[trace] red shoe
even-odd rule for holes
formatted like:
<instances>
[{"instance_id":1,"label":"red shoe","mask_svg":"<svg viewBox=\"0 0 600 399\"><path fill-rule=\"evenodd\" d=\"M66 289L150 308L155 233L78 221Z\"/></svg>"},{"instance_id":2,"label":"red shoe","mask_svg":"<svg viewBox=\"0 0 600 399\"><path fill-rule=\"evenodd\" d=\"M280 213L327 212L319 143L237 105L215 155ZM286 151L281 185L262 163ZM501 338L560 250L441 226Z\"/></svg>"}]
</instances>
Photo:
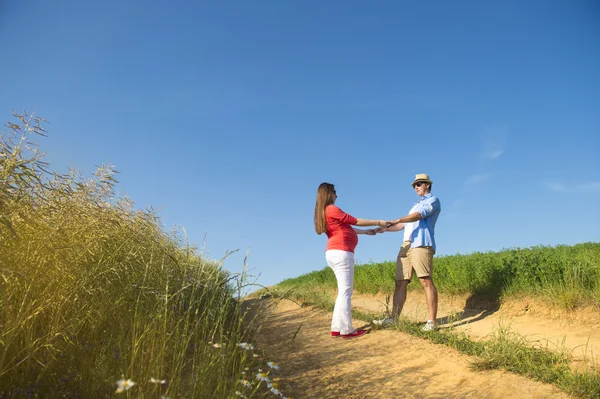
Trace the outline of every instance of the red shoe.
<instances>
[{"instance_id":1,"label":"red shoe","mask_svg":"<svg viewBox=\"0 0 600 399\"><path fill-rule=\"evenodd\" d=\"M332 338L336 338L341 336L340 332L336 331L331 331L331 336Z\"/></svg>"},{"instance_id":2,"label":"red shoe","mask_svg":"<svg viewBox=\"0 0 600 399\"><path fill-rule=\"evenodd\" d=\"M363 330L359 329L360 330L355 330L354 332L349 334L343 335L341 336L345 339L350 339L360 337L365 335L369 332L367 330Z\"/></svg>"}]
</instances>

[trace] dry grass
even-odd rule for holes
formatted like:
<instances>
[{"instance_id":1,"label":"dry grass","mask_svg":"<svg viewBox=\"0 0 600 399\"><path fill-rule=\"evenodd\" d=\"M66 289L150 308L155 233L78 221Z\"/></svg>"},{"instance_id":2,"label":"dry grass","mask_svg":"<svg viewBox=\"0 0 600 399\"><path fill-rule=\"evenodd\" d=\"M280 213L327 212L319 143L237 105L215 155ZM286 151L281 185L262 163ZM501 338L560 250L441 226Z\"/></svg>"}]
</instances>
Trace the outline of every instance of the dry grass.
<instances>
[{"instance_id":1,"label":"dry grass","mask_svg":"<svg viewBox=\"0 0 600 399\"><path fill-rule=\"evenodd\" d=\"M68 175L51 173L31 139L44 134L43 119L15 113L16 122L7 124L0 146L0 397L71 397L94 398L113 396L119 379L133 380L136 384L125 392L136 397L234 397L237 390L249 397L258 395L258 383L251 378L248 389L239 383L247 368L254 369L259 366L251 351L237 345L252 340L252 324L243 324L243 311L237 298L244 288L245 276L230 276L217 262L206 260L177 233L165 233L155 212L136 210L130 200L114 195L115 170L107 166L101 167L87 180L75 170ZM153 378L167 383L149 382Z\"/></svg>"}]
</instances>

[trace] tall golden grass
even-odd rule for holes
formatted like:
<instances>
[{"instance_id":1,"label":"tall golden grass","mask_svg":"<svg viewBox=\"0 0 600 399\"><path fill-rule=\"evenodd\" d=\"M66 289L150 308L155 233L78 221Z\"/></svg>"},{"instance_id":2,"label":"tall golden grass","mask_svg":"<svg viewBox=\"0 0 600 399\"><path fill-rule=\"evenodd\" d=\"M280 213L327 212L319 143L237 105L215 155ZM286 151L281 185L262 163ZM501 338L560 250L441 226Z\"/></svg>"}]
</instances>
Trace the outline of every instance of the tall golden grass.
<instances>
[{"instance_id":1,"label":"tall golden grass","mask_svg":"<svg viewBox=\"0 0 600 399\"><path fill-rule=\"evenodd\" d=\"M113 396L117 380L132 380L136 384L124 393L140 398L165 396L193 398L234 397L236 390L250 397L256 390L256 383L245 389L239 382L244 369L256 361L248 350L238 344L252 339L252 330L245 328L243 311L238 297L245 283L243 277L230 275L216 262L205 259L178 234L165 232L156 213L151 210L136 210L130 200L115 195L115 169L103 165L87 180L77 171L64 175L51 172L31 139L45 135L43 119L27 114L14 113L15 121L7 124L0 141L0 397L67 397L96 398Z\"/></svg>"}]
</instances>

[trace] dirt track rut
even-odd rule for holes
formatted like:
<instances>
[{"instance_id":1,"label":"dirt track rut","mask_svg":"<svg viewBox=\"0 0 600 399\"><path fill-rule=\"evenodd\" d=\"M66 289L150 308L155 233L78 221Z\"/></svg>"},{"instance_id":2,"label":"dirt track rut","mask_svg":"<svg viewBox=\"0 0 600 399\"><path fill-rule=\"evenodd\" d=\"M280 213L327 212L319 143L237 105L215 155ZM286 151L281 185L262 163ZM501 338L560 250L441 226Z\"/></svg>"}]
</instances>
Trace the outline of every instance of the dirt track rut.
<instances>
[{"instance_id":1,"label":"dirt track rut","mask_svg":"<svg viewBox=\"0 0 600 399\"><path fill-rule=\"evenodd\" d=\"M470 369L469 357L447 347L434 344L397 331L377 330L362 338L350 340L329 337L330 313L301 307L290 301L284 300L267 310L261 331L258 335L258 344L267 351L269 357L281 364L279 390L294 398L492 398L566 398L570 397L553 386L501 371L476 372Z\"/></svg>"}]
</instances>

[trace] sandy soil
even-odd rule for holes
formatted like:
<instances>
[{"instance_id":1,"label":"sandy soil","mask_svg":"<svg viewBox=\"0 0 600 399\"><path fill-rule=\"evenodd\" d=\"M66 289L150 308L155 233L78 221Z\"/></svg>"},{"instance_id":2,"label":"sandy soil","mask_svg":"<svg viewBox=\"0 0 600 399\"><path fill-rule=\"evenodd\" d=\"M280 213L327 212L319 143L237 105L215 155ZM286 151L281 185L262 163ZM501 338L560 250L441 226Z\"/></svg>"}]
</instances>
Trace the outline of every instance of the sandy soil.
<instances>
[{"instance_id":1,"label":"sandy soil","mask_svg":"<svg viewBox=\"0 0 600 399\"><path fill-rule=\"evenodd\" d=\"M376 330L361 338L350 340L329 337L330 313L300 307L287 299L277 303L272 300L266 303L273 305L264 313L265 317L257 342L268 354L271 359L277 361L281 365L279 387L283 393L295 398L505 398L569 398L554 386L533 381L523 377L499 371L474 372L469 367L469 358L449 348L391 330ZM367 298L358 297L355 301L355 307L362 300L367 302Z\"/></svg>"},{"instance_id":2,"label":"sandy soil","mask_svg":"<svg viewBox=\"0 0 600 399\"><path fill-rule=\"evenodd\" d=\"M600 352L600 312L594 309L579 309L575 311L568 311L550 307L532 298L520 298L505 302L497 310L489 304L478 303L465 296L450 297L441 295L438 314L438 323L443 327L453 326L457 329L466 333L474 339L483 339L500 326L508 327L513 331L527 338L532 346L570 352L576 361L596 362ZM410 292L402 314L415 321L425 321L428 315L423 292ZM386 296L354 295L352 307L370 312L385 312Z\"/></svg>"}]
</instances>

